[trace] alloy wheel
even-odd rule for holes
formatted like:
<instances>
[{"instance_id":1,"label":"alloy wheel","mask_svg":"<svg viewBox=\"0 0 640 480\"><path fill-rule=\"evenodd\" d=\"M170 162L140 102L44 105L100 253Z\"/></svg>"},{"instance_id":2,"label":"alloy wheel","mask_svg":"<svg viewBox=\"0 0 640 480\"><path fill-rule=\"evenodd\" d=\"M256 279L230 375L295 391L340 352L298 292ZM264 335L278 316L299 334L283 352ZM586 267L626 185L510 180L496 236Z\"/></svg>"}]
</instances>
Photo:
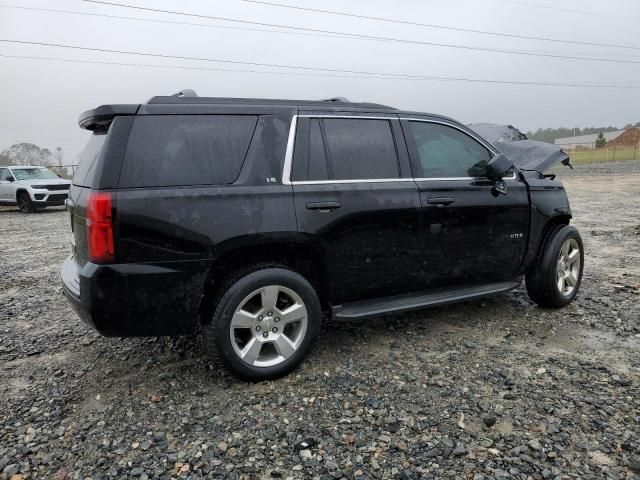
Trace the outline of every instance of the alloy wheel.
<instances>
[{"instance_id":1,"label":"alloy wheel","mask_svg":"<svg viewBox=\"0 0 640 480\"><path fill-rule=\"evenodd\" d=\"M564 296L568 296L572 294L575 288L579 278L581 265L581 256L580 247L577 241L572 238L568 238L563 244L560 251L557 263L556 276L557 287L559 292Z\"/></svg>"},{"instance_id":2,"label":"alloy wheel","mask_svg":"<svg viewBox=\"0 0 640 480\"><path fill-rule=\"evenodd\" d=\"M280 364L295 354L304 340L308 324L308 315L306 307L301 297L294 291L284 286L268 285L252 292L242 300L232 317L229 334L234 351L241 360L249 365L257 367L270 367Z\"/></svg>"}]
</instances>

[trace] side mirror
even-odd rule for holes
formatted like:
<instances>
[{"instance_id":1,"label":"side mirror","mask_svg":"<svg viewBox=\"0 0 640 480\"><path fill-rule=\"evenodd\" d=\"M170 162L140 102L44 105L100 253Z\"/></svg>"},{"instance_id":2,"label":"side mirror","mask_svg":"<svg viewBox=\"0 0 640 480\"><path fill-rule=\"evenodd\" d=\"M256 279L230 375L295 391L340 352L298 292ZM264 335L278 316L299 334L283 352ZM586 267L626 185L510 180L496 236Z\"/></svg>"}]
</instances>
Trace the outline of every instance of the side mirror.
<instances>
[{"instance_id":1,"label":"side mirror","mask_svg":"<svg viewBox=\"0 0 640 480\"><path fill-rule=\"evenodd\" d=\"M508 174L512 170L514 166L512 161L503 154L497 154L487 163L486 168L486 175L489 180L495 181L500 179Z\"/></svg>"},{"instance_id":2,"label":"side mirror","mask_svg":"<svg viewBox=\"0 0 640 480\"><path fill-rule=\"evenodd\" d=\"M12 182L16 181L15 180L14 177L10 176L12 177L9 177L8 176L7 181Z\"/></svg>"}]
</instances>

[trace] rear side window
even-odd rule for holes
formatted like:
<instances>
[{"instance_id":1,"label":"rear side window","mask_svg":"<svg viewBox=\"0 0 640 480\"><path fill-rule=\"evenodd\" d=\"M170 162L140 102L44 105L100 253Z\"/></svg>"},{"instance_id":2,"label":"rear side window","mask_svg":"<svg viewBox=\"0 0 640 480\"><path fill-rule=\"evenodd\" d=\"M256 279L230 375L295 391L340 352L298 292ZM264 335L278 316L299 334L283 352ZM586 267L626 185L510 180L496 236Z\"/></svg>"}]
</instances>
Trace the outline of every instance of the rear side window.
<instances>
[{"instance_id":1,"label":"rear side window","mask_svg":"<svg viewBox=\"0 0 640 480\"><path fill-rule=\"evenodd\" d=\"M428 178L475 177L485 177L485 167L491 156L490 152L480 143L468 135L452 127L436 123L420 122L409 122L411 133L415 142L419 162L422 169L421 177Z\"/></svg>"},{"instance_id":2,"label":"rear side window","mask_svg":"<svg viewBox=\"0 0 640 480\"><path fill-rule=\"evenodd\" d=\"M109 133L101 132L99 133L93 133L90 137L78 158L78 166L75 170L72 183L79 186L91 186L93 179L98 158L107 137Z\"/></svg>"},{"instance_id":3,"label":"rear side window","mask_svg":"<svg viewBox=\"0 0 640 480\"><path fill-rule=\"evenodd\" d=\"M187 185L216 185L233 183L239 174L257 123L257 116L245 115L167 115L165 116L141 116L136 119L132 128L127 147L120 178L120 187L174 186Z\"/></svg>"},{"instance_id":4,"label":"rear side window","mask_svg":"<svg viewBox=\"0 0 640 480\"><path fill-rule=\"evenodd\" d=\"M338 180L399 178L399 171L398 160L390 122L386 120L327 118L323 120L327 147L333 179Z\"/></svg>"}]
</instances>

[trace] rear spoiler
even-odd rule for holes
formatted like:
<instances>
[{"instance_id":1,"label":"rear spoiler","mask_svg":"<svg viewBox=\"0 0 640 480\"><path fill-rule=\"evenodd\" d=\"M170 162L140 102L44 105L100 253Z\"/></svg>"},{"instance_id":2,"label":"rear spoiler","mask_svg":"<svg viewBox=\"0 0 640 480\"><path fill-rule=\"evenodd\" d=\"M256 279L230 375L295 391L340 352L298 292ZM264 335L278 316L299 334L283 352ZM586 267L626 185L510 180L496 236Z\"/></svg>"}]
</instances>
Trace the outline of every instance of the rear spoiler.
<instances>
[{"instance_id":1,"label":"rear spoiler","mask_svg":"<svg viewBox=\"0 0 640 480\"><path fill-rule=\"evenodd\" d=\"M101 130L106 130L112 121L117 116L121 116L136 115L140 105L136 104L116 104L114 105L103 105L96 108L83 112L79 117L78 124L81 128L92 131Z\"/></svg>"}]
</instances>

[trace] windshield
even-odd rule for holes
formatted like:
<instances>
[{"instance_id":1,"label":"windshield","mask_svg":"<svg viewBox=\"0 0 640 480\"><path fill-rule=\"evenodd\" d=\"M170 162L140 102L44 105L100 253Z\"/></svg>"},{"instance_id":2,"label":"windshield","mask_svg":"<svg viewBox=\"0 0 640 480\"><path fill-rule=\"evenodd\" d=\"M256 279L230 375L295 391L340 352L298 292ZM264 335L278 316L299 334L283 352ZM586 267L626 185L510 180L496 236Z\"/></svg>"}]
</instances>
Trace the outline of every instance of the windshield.
<instances>
[{"instance_id":1,"label":"windshield","mask_svg":"<svg viewBox=\"0 0 640 480\"><path fill-rule=\"evenodd\" d=\"M60 178L45 167L40 167L38 168L28 168L12 169L12 172L16 180L25 180L48 179L55 179Z\"/></svg>"}]
</instances>

